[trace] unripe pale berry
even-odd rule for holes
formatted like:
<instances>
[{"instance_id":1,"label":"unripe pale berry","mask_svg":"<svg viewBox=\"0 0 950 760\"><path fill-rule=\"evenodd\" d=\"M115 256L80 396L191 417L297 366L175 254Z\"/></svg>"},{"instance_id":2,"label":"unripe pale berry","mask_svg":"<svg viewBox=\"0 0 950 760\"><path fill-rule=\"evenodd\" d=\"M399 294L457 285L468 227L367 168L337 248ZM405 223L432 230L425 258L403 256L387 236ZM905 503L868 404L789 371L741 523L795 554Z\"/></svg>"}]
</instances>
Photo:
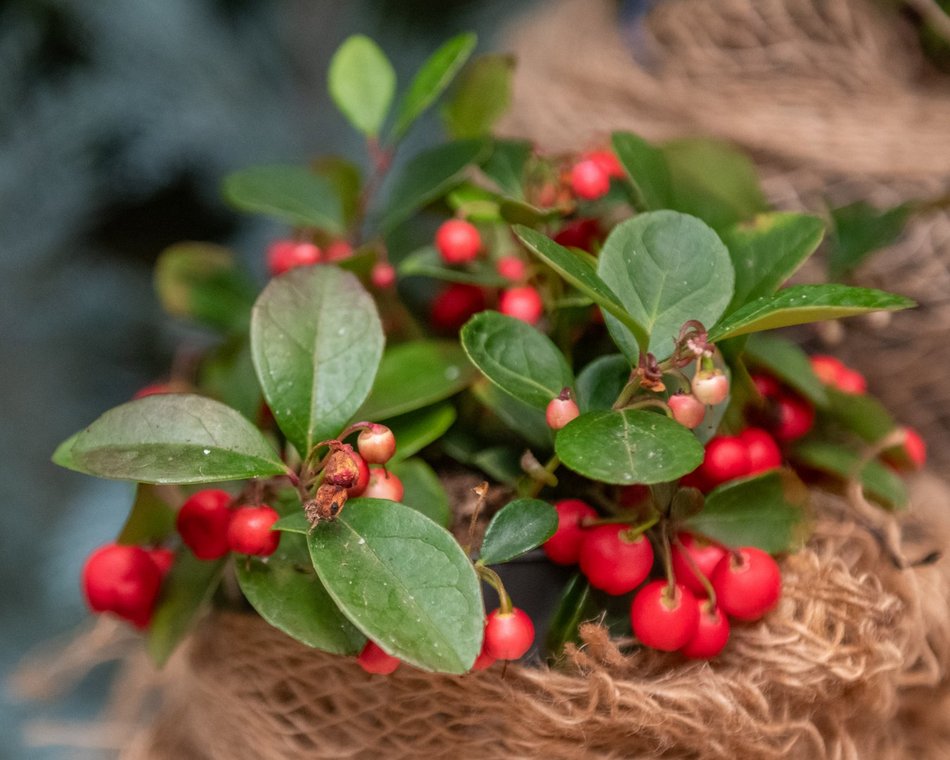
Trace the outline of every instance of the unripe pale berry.
<instances>
[{"instance_id":1,"label":"unripe pale berry","mask_svg":"<svg viewBox=\"0 0 950 760\"><path fill-rule=\"evenodd\" d=\"M387 426L374 423L369 427L362 430L358 436L357 445L360 454L368 464L386 464L396 451L396 441L393 433Z\"/></svg>"},{"instance_id":2,"label":"unripe pale berry","mask_svg":"<svg viewBox=\"0 0 950 760\"><path fill-rule=\"evenodd\" d=\"M566 499L558 502L554 505L558 515L558 526L554 534L542 546L545 553L552 562L562 565L572 565L578 562L585 530L580 523L586 518L595 518L598 514L589 504L577 499Z\"/></svg>"},{"instance_id":3,"label":"unripe pale berry","mask_svg":"<svg viewBox=\"0 0 950 760\"><path fill-rule=\"evenodd\" d=\"M689 394L675 394L669 398L668 403L670 409L675 420L682 425L690 429L698 427L703 421L705 414L705 405L694 396Z\"/></svg>"},{"instance_id":4,"label":"unripe pale berry","mask_svg":"<svg viewBox=\"0 0 950 760\"><path fill-rule=\"evenodd\" d=\"M218 559L228 553L227 529L232 515L229 505L232 497L226 492L218 489L205 489L194 494L181 506L176 519L176 527L185 545L189 547L197 558L204 560Z\"/></svg>"},{"instance_id":5,"label":"unripe pale berry","mask_svg":"<svg viewBox=\"0 0 950 760\"><path fill-rule=\"evenodd\" d=\"M708 581L713 571L727 551L723 547L687 533L682 533L678 535L679 542L672 546L671 556L674 575L677 582L685 586L698 595L706 595L706 589L703 582L697 575L697 570Z\"/></svg>"},{"instance_id":6,"label":"unripe pale berry","mask_svg":"<svg viewBox=\"0 0 950 760\"><path fill-rule=\"evenodd\" d=\"M452 219L445 222L438 228L435 238L436 247L445 262L452 264L461 264L469 262L476 258L482 246L482 242L478 229L469 222L458 219Z\"/></svg>"},{"instance_id":7,"label":"unripe pale berry","mask_svg":"<svg viewBox=\"0 0 950 760\"><path fill-rule=\"evenodd\" d=\"M521 658L530 648L534 640L535 632L533 623L528 615L520 609L513 607L509 613L503 613L499 608L489 614L486 621L484 645L485 652L496 659L509 660L515 660Z\"/></svg>"},{"instance_id":8,"label":"unripe pale berry","mask_svg":"<svg viewBox=\"0 0 950 760\"><path fill-rule=\"evenodd\" d=\"M161 586L162 572L146 550L137 546L110 544L96 549L85 562L82 573L82 584L85 595L91 609L97 612L111 612L131 622L141 629L148 625Z\"/></svg>"},{"instance_id":9,"label":"unripe pale berry","mask_svg":"<svg viewBox=\"0 0 950 760\"><path fill-rule=\"evenodd\" d=\"M527 268L526 263L520 258L516 256L505 256L496 261L496 271L504 278L512 282L519 282L525 279Z\"/></svg>"},{"instance_id":10,"label":"unripe pale berry","mask_svg":"<svg viewBox=\"0 0 950 760\"><path fill-rule=\"evenodd\" d=\"M284 239L272 242L267 251L267 266L271 275L276 276L297 267L308 266L318 263L321 258L321 250L311 242L306 242Z\"/></svg>"},{"instance_id":11,"label":"unripe pale berry","mask_svg":"<svg viewBox=\"0 0 950 760\"><path fill-rule=\"evenodd\" d=\"M372 284L377 288L383 290L390 288L396 283L396 271L394 267L387 262L377 262L372 268L370 276Z\"/></svg>"},{"instance_id":12,"label":"unripe pale berry","mask_svg":"<svg viewBox=\"0 0 950 760\"><path fill-rule=\"evenodd\" d=\"M699 603L699 616L697 629L693 637L681 650L682 654L691 659L710 659L718 655L725 647L728 641L730 633L730 627L727 615L716 606L706 600Z\"/></svg>"},{"instance_id":13,"label":"unripe pale berry","mask_svg":"<svg viewBox=\"0 0 950 760\"><path fill-rule=\"evenodd\" d=\"M267 505L254 506L246 505L235 510L228 527L227 536L230 549L237 553L258 556L269 556L277 550L281 535L279 531L273 531L272 527L280 517L277 511Z\"/></svg>"},{"instance_id":14,"label":"unripe pale berry","mask_svg":"<svg viewBox=\"0 0 950 760\"><path fill-rule=\"evenodd\" d=\"M697 600L690 590L681 584L675 584L671 587L665 580L658 580L647 584L635 595L631 607L631 622L634 634L643 645L664 651L674 651L682 648L695 636L699 622L699 608Z\"/></svg>"},{"instance_id":15,"label":"unripe pale berry","mask_svg":"<svg viewBox=\"0 0 950 760\"><path fill-rule=\"evenodd\" d=\"M370 469L368 485L361 495L368 498L385 499L398 502L402 500L404 493L404 488L402 482L395 474L380 467L375 467Z\"/></svg>"},{"instance_id":16,"label":"unripe pale berry","mask_svg":"<svg viewBox=\"0 0 950 760\"><path fill-rule=\"evenodd\" d=\"M512 288L503 292L499 301L499 310L502 314L519 319L532 325L538 324L544 312L543 302L538 292L534 287L526 285Z\"/></svg>"},{"instance_id":17,"label":"unripe pale berry","mask_svg":"<svg viewBox=\"0 0 950 760\"><path fill-rule=\"evenodd\" d=\"M401 662L399 659L390 655L380 648L375 642L368 641L357 658L357 662L367 673L383 675L388 675L394 672L399 666Z\"/></svg>"},{"instance_id":18,"label":"unripe pale berry","mask_svg":"<svg viewBox=\"0 0 950 760\"><path fill-rule=\"evenodd\" d=\"M549 427L553 430L560 430L573 420L579 416L580 412L577 404L572 397L571 392L569 388L565 388L558 397L556 397L550 401L546 409L546 421Z\"/></svg>"},{"instance_id":19,"label":"unripe pale berry","mask_svg":"<svg viewBox=\"0 0 950 760\"><path fill-rule=\"evenodd\" d=\"M577 197L587 200L596 200L607 194L610 188L610 176L598 162L588 159L580 161L573 166L570 173L570 181L571 189Z\"/></svg>"},{"instance_id":20,"label":"unripe pale berry","mask_svg":"<svg viewBox=\"0 0 950 760\"><path fill-rule=\"evenodd\" d=\"M702 370L696 373L691 383L692 394L703 404L708 405L716 405L723 402L729 395L729 383L728 379L721 370L715 369L713 370Z\"/></svg>"},{"instance_id":21,"label":"unripe pale berry","mask_svg":"<svg viewBox=\"0 0 950 760\"><path fill-rule=\"evenodd\" d=\"M626 537L629 526L618 524L606 524L585 529L579 555L579 566L591 585L613 595L620 595L633 590L647 578L653 565L654 557L652 546L647 538L642 534L631 540Z\"/></svg>"},{"instance_id":22,"label":"unripe pale berry","mask_svg":"<svg viewBox=\"0 0 950 760\"><path fill-rule=\"evenodd\" d=\"M760 428L750 427L743 431L738 437L745 444L749 463L748 474L756 474L780 467L782 463L782 454L773 437L766 431Z\"/></svg>"},{"instance_id":23,"label":"unripe pale berry","mask_svg":"<svg viewBox=\"0 0 950 760\"><path fill-rule=\"evenodd\" d=\"M433 328L445 332L455 332L475 313L482 311L486 308L486 301L484 291L477 286L463 283L453 283L435 297L431 306L430 317Z\"/></svg>"},{"instance_id":24,"label":"unripe pale berry","mask_svg":"<svg viewBox=\"0 0 950 760\"><path fill-rule=\"evenodd\" d=\"M711 579L720 609L739 620L751 621L759 619L777 604L781 591L781 574L778 565L770 555L756 547L743 547L737 551L727 553L713 571Z\"/></svg>"}]
</instances>

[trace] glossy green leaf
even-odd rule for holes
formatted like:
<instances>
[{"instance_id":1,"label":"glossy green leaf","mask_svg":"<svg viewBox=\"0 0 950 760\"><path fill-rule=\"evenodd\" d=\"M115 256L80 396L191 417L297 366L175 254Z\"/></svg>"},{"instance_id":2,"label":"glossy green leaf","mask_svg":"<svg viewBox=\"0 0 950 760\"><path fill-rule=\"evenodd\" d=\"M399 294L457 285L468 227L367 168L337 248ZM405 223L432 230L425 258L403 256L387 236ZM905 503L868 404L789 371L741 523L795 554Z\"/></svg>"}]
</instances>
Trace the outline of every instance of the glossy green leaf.
<instances>
[{"instance_id":1,"label":"glossy green leaf","mask_svg":"<svg viewBox=\"0 0 950 760\"><path fill-rule=\"evenodd\" d=\"M510 395L491 382L483 380L474 384L471 389L477 399L495 415L508 429L526 442L534 449L549 450L553 449L553 432L547 424L544 410L526 403ZM489 429L485 431L485 438L494 439L498 437L497 431ZM480 420L484 423L490 423L492 418Z\"/></svg>"},{"instance_id":2,"label":"glossy green leaf","mask_svg":"<svg viewBox=\"0 0 950 760\"><path fill-rule=\"evenodd\" d=\"M650 335L649 350L662 360L669 355L682 325L689 320L698 320L708 327L719 318L732 297L734 276L728 252L716 234L700 220L674 211L655 211L642 214L617 225L609 235L599 257L598 274L605 282L609 282L623 307ZM607 314L606 319L612 335L624 334L627 328Z\"/></svg>"},{"instance_id":3,"label":"glossy green leaf","mask_svg":"<svg viewBox=\"0 0 950 760\"><path fill-rule=\"evenodd\" d=\"M473 382L479 374L471 365L461 347L452 340L417 340L390 346L383 355L370 395L357 414L359 418L378 422L425 407L455 395Z\"/></svg>"},{"instance_id":4,"label":"glossy green leaf","mask_svg":"<svg viewBox=\"0 0 950 760\"><path fill-rule=\"evenodd\" d=\"M441 526L448 528L452 522L452 512L448 497L435 471L423 459L413 458L390 465L390 469L400 478L404 488L402 503L420 512Z\"/></svg>"},{"instance_id":5,"label":"glossy green leaf","mask_svg":"<svg viewBox=\"0 0 950 760\"><path fill-rule=\"evenodd\" d=\"M906 506L908 496L906 487L900 476L877 460L872 460L862 465L860 456L845 447L823 441L812 441L800 444L792 451L792 456L795 461L808 467L844 480L848 480L859 475L866 495L885 506L892 508L902 508Z\"/></svg>"},{"instance_id":6,"label":"glossy green leaf","mask_svg":"<svg viewBox=\"0 0 950 760\"><path fill-rule=\"evenodd\" d=\"M273 530L278 530L282 532L297 533L297 534L308 535L310 531L310 525L306 516L303 511L298 511L282 516L272 527Z\"/></svg>"},{"instance_id":7,"label":"glossy green leaf","mask_svg":"<svg viewBox=\"0 0 950 760\"><path fill-rule=\"evenodd\" d=\"M499 274L489 261L480 259L464 266L447 266L434 246L425 246L410 254L398 264L399 277L418 276L425 276L444 281L474 284L489 287L506 287L510 282Z\"/></svg>"},{"instance_id":8,"label":"glossy green leaf","mask_svg":"<svg viewBox=\"0 0 950 760\"><path fill-rule=\"evenodd\" d=\"M419 209L440 198L462 181L469 166L478 162L488 149L487 140L466 140L447 143L424 151L414 156L397 174L387 194L388 201L384 209L380 227L384 233L389 232Z\"/></svg>"},{"instance_id":9,"label":"glossy green leaf","mask_svg":"<svg viewBox=\"0 0 950 760\"><path fill-rule=\"evenodd\" d=\"M355 129L369 137L378 137L395 95L396 75L391 63L375 42L363 35L353 35L345 40L331 58L328 73L328 90L334 102Z\"/></svg>"},{"instance_id":10,"label":"glossy green leaf","mask_svg":"<svg viewBox=\"0 0 950 760\"><path fill-rule=\"evenodd\" d=\"M442 109L442 116L447 132L454 138L458 139L483 136L489 134L493 125L507 111L511 99L512 79L515 61L511 55L491 54L477 57L463 70Z\"/></svg>"},{"instance_id":11,"label":"glossy green leaf","mask_svg":"<svg viewBox=\"0 0 950 760\"><path fill-rule=\"evenodd\" d=\"M749 301L774 293L815 251L823 238L824 221L816 217L796 213L775 212L758 215L749 221L736 224L720 232L722 239L729 251L735 271L735 293L725 313L730 313Z\"/></svg>"},{"instance_id":12,"label":"glossy green leaf","mask_svg":"<svg viewBox=\"0 0 950 760\"><path fill-rule=\"evenodd\" d=\"M844 393L829 386L826 390L829 401L827 413L836 422L868 443L877 443L897 428L897 422L883 404L872 396L865 394L856 394Z\"/></svg>"},{"instance_id":13,"label":"glossy green leaf","mask_svg":"<svg viewBox=\"0 0 950 760\"><path fill-rule=\"evenodd\" d=\"M353 275L329 265L295 269L271 281L259 297L252 314L251 345L255 367L267 401L282 431L304 457L315 443L337 436L368 396L383 351L384 335L374 300Z\"/></svg>"},{"instance_id":14,"label":"glossy green leaf","mask_svg":"<svg viewBox=\"0 0 950 760\"><path fill-rule=\"evenodd\" d=\"M545 645L546 649L556 658L561 652L567 642L579 642L579 627L582 622L596 618L600 612L591 602L590 586L583 574L575 573L565 586L549 625Z\"/></svg>"},{"instance_id":15,"label":"glossy green leaf","mask_svg":"<svg viewBox=\"0 0 950 760\"><path fill-rule=\"evenodd\" d=\"M459 71L469 58L477 43L476 34L464 33L454 37L446 42L427 59L418 71L408 89L400 101L391 133L392 140L396 141L402 138L416 119L420 116L432 105L451 83Z\"/></svg>"},{"instance_id":16,"label":"glossy green leaf","mask_svg":"<svg viewBox=\"0 0 950 760\"><path fill-rule=\"evenodd\" d=\"M910 203L880 210L863 201L832 209L831 214L834 227L833 243L829 253L829 274L832 279L840 279L858 266L873 252L893 244L901 235L913 209Z\"/></svg>"},{"instance_id":17,"label":"glossy green leaf","mask_svg":"<svg viewBox=\"0 0 950 760\"><path fill-rule=\"evenodd\" d=\"M670 207L672 194L670 171L663 152L636 135L628 132L615 132L612 136L613 150L627 174L640 201L639 206L645 210L657 210Z\"/></svg>"},{"instance_id":18,"label":"glossy green leaf","mask_svg":"<svg viewBox=\"0 0 950 760\"><path fill-rule=\"evenodd\" d=\"M573 376L564 356L549 338L532 326L520 320L492 311L484 311L473 316L461 330L462 345L471 360L486 377L507 393L536 408L542 409L566 387L573 385Z\"/></svg>"},{"instance_id":19,"label":"glossy green leaf","mask_svg":"<svg viewBox=\"0 0 950 760\"><path fill-rule=\"evenodd\" d=\"M916 304L911 299L879 290L831 284L793 286L780 290L777 294L756 299L726 317L709 332L710 340L716 341L745 334L795 325L858 315L874 311L892 311L910 308Z\"/></svg>"},{"instance_id":20,"label":"glossy green leaf","mask_svg":"<svg viewBox=\"0 0 950 760\"><path fill-rule=\"evenodd\" d=\"M704 449L689 430L663 415L639 410L597 411L583 414L558 432L556 439L556 452L564 465L578 473L597 481L621 485L640 483L651 484L671 481L695 469L703 461Z\"/></svg>"},{"instance_id":21,"label":"glossy green leaf","mask_svg":"<svg viewBox=\"0 0 950 760\"><path fill-rule=\"evenodd\" d=\"M558 514L555 508L547 502L538 499L522 498L510 502L494 515L486 530L481 549L479 561L486 565L500 564L511 560L539 546L550 538L558 528Z\"/></svg>"},{"instance_id":22,"label":"glossy green leaf","mask_svg":"<svg viewBox=\"0 0 950 760\"><path fill-rule=\"evenodd\" d=\"M246 327L255 295L254 287L237 268L232 254L228 249L208 243L180 243L164 250L156 263L154 283L164 310L172 316L188 318L215 328L225 330L238 330Z\"/></svg>"},{"instance_id":23,"label":"glossy green leaf","mask_svg":"<svg viewBox=\"0 0 950 760\"><path fill-rule=\"evenodd\" d=\"M160 543L175 532L177 509L182 501L175 498L175 494L168 492L169 488L141 483L136 486L135 498L131 510L117 539L117 543L124 545L148 545Z\"/></svg>"},{"instance_id":24,"label":"glossy green leaf","mask_svg":"<svg viewBox=\"0 0 950 760\"><path fill-rule=\"evenodd\" d=\"M500 445L489 446L474 436L469 435L456 427L451 430L442 438L440 445L445 454L460 463L479 470L492 480L514 486L524 473L520 466L520 458L524 450L523 446Z\"/></svg>"},{"instance_id":25,"label":"glossy green leaf","mask_svg":"<svg viewBox=\"0 0 950 760\"><path fill-rule=\"evenodd\" d=\"M828 404L828 397L824 386L815 374L808 356L799 346L789 340L772 335L755 334L750 336L745 351L748 363L752 365L766 370L818 406L823 407Z\"/></svg>"},{"instance_id":26,"label":"glossy green leaf","mask_svg":"<svg viewBox=\"0 0 950 760\"><path fill-rule=\"evenodd\" d=\"M582 412L610 409L629 380L632 368L626 357L620 354L611 354L599 357L591 362L579 373L575 384L576 400Z\"/></svg>"},{"instance_id":27,"label":"glossy green leaf","mask_svg":"<svg viewBox=\"0 0 950 760\"><path fill-rule=\"evenodd\" d=\"M146 646L149 655L157 665L162 666L198 620L201 614L209 605L213 594L221 579L225 560L206 561L198 560L188 549L182 549L176 555L172 568L164 582L161 594L147 631Z\"/></svg>"},{"instance_id":28,"label":"glossy green leaf","mask_svg":"<svg viewBox=\"0 0 950 760\"><path fill-rule=\"evenodd\" d=\"M532 144L528 141L499 139L493 143L491 153L482 166L483 172L493 181L500 191L510 198L517 200L524 200L524 191L523 186L525 169L533 150Z\"/></svg>"},{"instance_id":29,"label":"glossy green leaf","mask_svg":"<svg viewBox=\"0 0 950 760\"><path fill-rule=\"evenodd\" d=\"M332 184L326 179L301 166L289 165L251 167L231 174L224 180L223 193L227 201L240 210L267 215L295 225L317 227L333 233L343 232L341 202Z\"/></svg>"},{"instance_id":30,"label":"glossy green leaf","mask_svg":"<svg viewBox=\"0 0 950 760\"><path fill-rule=\"evenodd\" d=\"M109 410L73 439L67 453L57 463L75 470L99 477L149 483L203 483L280 475L287 469L270 445L256 428L236 411L212 399L190 394L162 394L131 401Z\"/></svg>"},{"instance_id":31,"label":"glossy green leaf","mask_svg":"<svg viewBox=\"0 0 950 760\"><path fill-rule=\"evenodd\" d=\"M242 591L250 604L265 621L302 643L331 653L345 655L358 653L365 642L365 637L339 610L316 575L312 566L305 537L295 533L285 533L281 538L277 551L266 559L250 556L237 558L235 564L236 575Z\"/></svg>"},{"instance_id":32,"label":"glossy green leaf","mask_svg":"<svg viewBox=\"0 0 950 760\"><path fill-rule=\"evenodd\" d=\"M388 419L385 424L392 430L397 442L397 449L389 465L409 458L439 438L451 427L457 416L454 406L449 403L436 405Z\"/></svg>"},{"instance_id":33,"label":"glossy green leaf","mask_svg":"<svg viewBox=\"0 0 950 760\"><path fill-rule=\"evenodd\" d=\"M461 674L468 671L480 650L484 623L484 612L481 591L472 564L449 532L412 508L393 502L371 499L357 499L349 502L337 519L317 524L308 538L311 558L317 573L337 605L356 626L389 653L422 669Z\"/></svg>"}]
</instances>

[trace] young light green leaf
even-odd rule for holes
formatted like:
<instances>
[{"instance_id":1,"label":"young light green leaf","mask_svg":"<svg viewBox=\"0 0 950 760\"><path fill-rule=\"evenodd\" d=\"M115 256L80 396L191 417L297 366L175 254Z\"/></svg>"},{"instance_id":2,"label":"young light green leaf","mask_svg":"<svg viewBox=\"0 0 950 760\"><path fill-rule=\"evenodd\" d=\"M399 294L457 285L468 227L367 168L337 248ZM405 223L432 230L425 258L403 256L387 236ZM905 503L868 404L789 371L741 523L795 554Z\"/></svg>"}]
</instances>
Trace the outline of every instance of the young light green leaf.
<instances>
[{"instance_id":1,"label":"young light green leaf","mask_svg":"<svg viewBox=\"0 0 950 760\"><path fill-rule=\"evenodd\" d=\"M499 275L490 262L478 260L462 267L448 267L434 246L427 245L411 253L398 264L399 277L418 276L425 276L444 281L474 284L489 287L505 287L510 282Z\"/></svg>"},{"instance_id":2,"label":"young light green leaf","mask_svg":"<svg viewBox=\"0 0 950 760\"><path fill-rule=\"evenodd\" d=\"M755 332L795 325L858 315L874 311L894 311L909 308L916 304L911 299L879 290L832 284L790 286L781 290L776 294L759 298L747 304L731 314L710 330L709 339L715 341Z\"/></svg>"},{"instance_id":3,"label":"young light green leaf","mask_svg":"<svg viewBox=\"0 0 950 760\"><path fill-rule=\"evenodd\" d=\"M517 200L524 200L524 191L523 187L525 167L532 153L533 148L531 142L518 140L500 140L494 140L491 153L482 166L483 172L497 185L498 189L508 197Z\"/></svg>"},{"instance_id":4,"label":"young light green leaf","mask_svg":"<svg viewBox=\"0 0 950 760\"><path fill-rule=\"evenodd\" d=\"M578 406L582 412L610 409L629 379L632 368L627 358L619 353L599 357L591 362L578 374L575 386Z\"/></svg>"},{"instance_id":5,"label":"young light green leaf","mask_svg":"<svg viewBox=\"0 0 950 760\"><path fill-rule=\"evenodd\" d=\"M511 97L511 85L515 61L510 55L490 54L481 56L472 61L461 73L449 98L442 108L442 115L446 130L454 138L459 139L484 136L489 134L493 125L507 111Z\"/></svg>"},{"instance_id":6,"label":"young light green leaf","mask_svg":"<svg viewBox=\"0 0 950 760\"><path fill-rule=\"evenodd\" d=\"M332 233L343 232L341 201L332 184L324 177L320 176L301 166L288 165L284 166L262 166L252 167L230 174L223 182L223 195L227 201L240 210L267 215L294 225L316 227Z\"/></svg>"},{"instance_id":7,"label":"young light green leaf","mask_svg":"<svg viewBox=\"0 0 950 760\"><path fill-rule=\"evenodd\" d=\"M72 439L72 444L57 462L74 470L105 478L157 484L202 483L278 475L286 472L286 467L258 429L237 412L221 403L201 396L186 394L165 394L151 396L125 403L108 411Z\"/></svg>"},{"instance_id":8,"label":"young light green leaf","mask_svg":"<svg viewBox=\"0 0 950 760\"><path fill-rule=\"evenodd\" d=\"M404 488L402 503L418 511L440 525L447 528L452 524L452 512L448 497L435 471L423 459L413 458L390 465L390 469L400 478Z\"/></svg>"},{"instance_id":9,"label":"young light green leaf","mask_svg":"<svg viewBox=\"0 0 950 760\"><path fill-rule=\"evenodd\" d=\"M449 40L431 55L418 71L408 89L400 101L391 133L391 143L401 139L418 117L422 115L438 98L450 84L472 53L477 43L477 36L472 33L463 33Z\"/></svg>"},{"instance_id":10,"label":"young light green leaf","mask_svg":"<svg viewBox=\"0 0 950 760\"><path fill-rule=\"evenodd\" d=\"M183 548L177 553L171 570L164 582L160 598L149 625L146 638L146 648L151 658L159 667L163 666L178 645L191 629L209 603L222 575L225 560L207 561L198 560L189 550Z\"/></svg>"},{"instance_id":11,"label":"young light green leaf","mask_svg":"<svg viewBox=\"0 0 950 760\"><path fill-rule=\"evenodd\" d=\"M451 191L446 197L446 202L456 215L475 223L484 223L495 224L502 220L500 205L501 198L495 193L470 182L464 182Z\"/></svg>"},{"instance_id":12,"label":"young light green leaf","mask_svg":"<svg viewBox=\"0 0 950 760\"><path fill-rule=\"evenodd\" d=\"M440 438L453 424L457 416L454 405L445 402L386 420L386 424L392 431L397 442L397 449L390 462L390 466L408 458Z\"/></svg>"},{"instance_id":13,"label":"young light green leaf","mask_svg":"<svg viewBox=\"0 0 950 760\"><path fill-rule=\"evenodd\" d=\"M823 472L844 480L859 476L866 494L888 508L902 508L906 506L908 496L906 487L901 477L876 459L862 464L859 456L845 447L824 441L813 441L800 444L792 452L792 458L812 469Z\"/></svg>"},{"instance_id":14,"label":"young light green leaf","mask_svg":"<svg viewBox=\"0 0 950 760\"><path fill-rule=\"evenodd\" d=\"M829 255L829 274L832 279L838 280L861 264L871 253L894 243L902 233L914 207L907 203L880 211L862 200L846 206L832 209L831 214L834 227L833 243Z\"/></svg>"},{"instance_id":15,"label":"young light green leaf","mask_svg":"<svg viewBox=\"0 0 950 760\"><path fill-rule=\"evenodd\" d=\"M558 513L550 503L538 499L522 498L510 502L494 515L486 530L480 553L480 562L486 565L500 564L511 560L539 546L550 538L558 528Z\"/></svg>"},{"instance_id":16,"label":"young light green leaf","mask_svg":"<svg viewBox=\"0 0 950 760\"><path fill-rule=\"evenodd\" d=\"M459 393L476 379L478 373L471 365L461 347L452 340L416 340L395 345L388 348L382 358L371 393L357 414L360 419L380 421L425 407Z\"/></svg>"},{"instance_id":17,"label":"young light green leaf","mask_svg":"<svg viewBox=\"0 0 950 760\"><path fill-rule=\"evenodd\" d=\"M729 251L735 271L735 293L725 313L730 313L751 300L774 293L816 250L824 235L824 221L816 217L796 213L774 212L755 216L752 220L734 225L720 232L722 239Z\"/></svg>"},{"instance_id":18,"label":"young light green leaf","mask_svg":"<svg viewBox=\"0 0 950 760\"><path fill-rule=\"evenodd\" d=\"M387 652L422 669L460 674L468 671L480 650L484 624L484 611L480 588L472 564L450 533L414 509L398 503L373 499L356 499L348 503L337 519L316 524L309 538L311 560L323 584L342 612L361 630Z\"/></svg>"},{"instance_id":19,"label":"young light green leaf","mask_svg":"<svg viewBox=\"0 0 950 760\"><path fill-rule=\"evenodd\" d=\"M664 210L645 213L617 225L609 235L599 256L598 273L605 282L610 282L622 306L650 334L649 350L661 359L669 355L682 325L689 320L698 320L708 327L720 317L732 297L734 276L728 252L716 234L700 220L677 212ZM626 328L608 317L607 322L613 336Z\"/></svg>"},{"instance_id":20,"label":"young light green leaf","mask_svg":"<svg viewBox=\"0 0 950 760\"><path fill-rule=\"evenodd\" d=\"M558 432L556 439L556 452L563 464L582 475L598 481L620 485L661 483L673 480L692 471L701 464L705 450L689 430L663 415L639 410L618 411L596 411L583 414Z\"/></svg>"},{"instance_id":21,"label":"young light green leaf","mask_svg":"<svg viewBox=\"0 0 950 760\"><path fill-rule=\"evenodd\" d=\"M235 569L239 585L247 600L263 619L273 626L306 645L336 654L345 655L358 653L365 642L365 637L339 610L314 572L309 555L306 537L295 533L285 533L281 538L277 551L266 559L252 556L236 558Z\"/></svg>"},{"instance_id":22,"label":"young light green leaf","mask_svg":"<svg viewBox=\"0 0 950 760\"><path fill-rule=\"evenodd\" d=\"M329 265L295 269L272 280L260 295L252 313L251 344L255 367L267 401L281 429L302 456L306 456L315 443L335 437L353 416L368 395L383 352L384 335L374 300L355 276Z\"/></svg>"},{"instance_id":23,"label":"young light green leaf","mask_svg":"<svg viewBox=\"0 0 950 760\"><path fill-rule=\"evenodd\" d=\"M731 547L754 546L771 553L793 550L802 538L800 527L805 519L809 491L792 473L780 471L773 471L756 477L734 481L720 486L707 495L703 510L684 522L686 528Z\"/></svg>"},{"instance_id":24,"label":"young light green leaf","mask_svg":"<svg viewBox=\"0 0 950 760\"><path fill-rule=\"evenodd\" d=\"M173 488L141 483L136 486L135 498L131 510L116 542L123 545L141 545L158 544L174 533L177 510L183 501L183 495Z\"/></svg>"},{"instance_id":25,"label":"young light green leaf","mask_svg":"<svg viewBox=\"0 0 950 760\"><path fill-rule=\"evenodd\" d=\"M645 210L657 210L670 207L672 194L670 172L663 152L636 135L628 132L615 132L612 136L613 150L627 174L641 203L638 205Z\"/></svg>"},{"instance_id":26,"label":"young light green leaf","mask_svg":"<svg viewBox=\"0 0 950 760\"><path fill-rule=\"evenodd\" d=\"M329 93L337 106L354 128L368 137L377 138L390 108L396 90L396 75L391 63L375 42L363 35L353 35L345 40L334 54L329 64L328 77Z\"/></svg>"},{"instance_id":27,"label":"young light green leaf","mask_svg":"<svg viewBox=\"0 0 950 760\"><path fill-rule=\"evenodd\" d=\"M473 316L460 331L462 346L474 365L490 380L507 393L537 409L545 409L549 402L560 393L563 388L573 384L573 374L562 353L547 336L521 320L492 311L484 311Z\"/></svg>"},{"instance_id":28,"label":"young light green leaf","mask_svg":"<svg viewBox=\"0 0 950 760\"><path fill-rule=\"evenodd\" d=\"M760 333L749 336L745 351L748 363L752 365L766 370L818 406L825 407L828 403L828 397L824 386L815 374L808 356L802 349L790 340Z\"/></svg>"}]
</instances>

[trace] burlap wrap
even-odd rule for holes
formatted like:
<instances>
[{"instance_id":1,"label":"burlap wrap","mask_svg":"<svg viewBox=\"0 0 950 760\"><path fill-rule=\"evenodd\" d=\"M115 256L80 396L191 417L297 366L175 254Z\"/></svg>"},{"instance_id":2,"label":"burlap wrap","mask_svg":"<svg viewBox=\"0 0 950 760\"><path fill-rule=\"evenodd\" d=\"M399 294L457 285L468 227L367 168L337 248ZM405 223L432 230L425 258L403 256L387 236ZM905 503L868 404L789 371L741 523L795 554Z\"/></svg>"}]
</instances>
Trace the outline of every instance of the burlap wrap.
<instances>
[{"instance_id":1,"label":"burlap wrap","mask_svg":"<svg viewBox=\"0 0 950 760\"><path fill-rule=\"evenodd\" d=\"M784 560L784 593L780 607L759 624L737 625L726 653L713 663L685 663L680 657L620 647L593 624L584 628L584 645L571 651L562 670L494 666L488 671L460 677L433 675L402 666L392 677L366 676L353 661L305 648L251 615L218 613L210 618L166 674L161 716L125 751L124 760L242 760L309 758L734 758L881 759L950 757L950 690L945 675L950 659L950 561L897 569L879 539L898 534L894 518L863 512L859 515L840 498L816 492L817 528L806 549ZM902 552L911 563L948 544L947 490L930 479L915 487L913 516L902 521Z\"/></svg>"}]
</instances>

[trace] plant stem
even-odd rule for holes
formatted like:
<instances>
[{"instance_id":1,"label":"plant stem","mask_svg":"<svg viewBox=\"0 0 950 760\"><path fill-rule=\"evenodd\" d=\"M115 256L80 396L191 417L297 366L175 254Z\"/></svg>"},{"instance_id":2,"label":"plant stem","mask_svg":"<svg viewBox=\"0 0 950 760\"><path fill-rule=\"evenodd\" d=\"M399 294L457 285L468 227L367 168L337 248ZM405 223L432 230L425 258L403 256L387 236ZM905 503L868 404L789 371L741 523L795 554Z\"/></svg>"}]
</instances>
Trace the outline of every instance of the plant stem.
<instances>
[{"instance_id":1,"label":"plant stem","mask_svg":"<svg viewBox=\"0 0 950 760\"><path fill-rule=\"evenodd\" d=\"M475 564L475 568L478 575L496 591L499 597L499 609L502 614L510 614L513 606L510 598L499 575L492 569L478 561Z\"/></svg>"},{"instance_id":2,"label":"plant stem","mask_svg":"<svg viewBox=\"0 0 950 760\"><path fill-rule=\"evenodd\" d=\"M716 606L716 594L714 588L706 575L699 568L695 560L677 536L674 536L673 540L681 551L681 556L683 556L692 571L703 587L712 606Z\"/></svg>"}]
</instances>

